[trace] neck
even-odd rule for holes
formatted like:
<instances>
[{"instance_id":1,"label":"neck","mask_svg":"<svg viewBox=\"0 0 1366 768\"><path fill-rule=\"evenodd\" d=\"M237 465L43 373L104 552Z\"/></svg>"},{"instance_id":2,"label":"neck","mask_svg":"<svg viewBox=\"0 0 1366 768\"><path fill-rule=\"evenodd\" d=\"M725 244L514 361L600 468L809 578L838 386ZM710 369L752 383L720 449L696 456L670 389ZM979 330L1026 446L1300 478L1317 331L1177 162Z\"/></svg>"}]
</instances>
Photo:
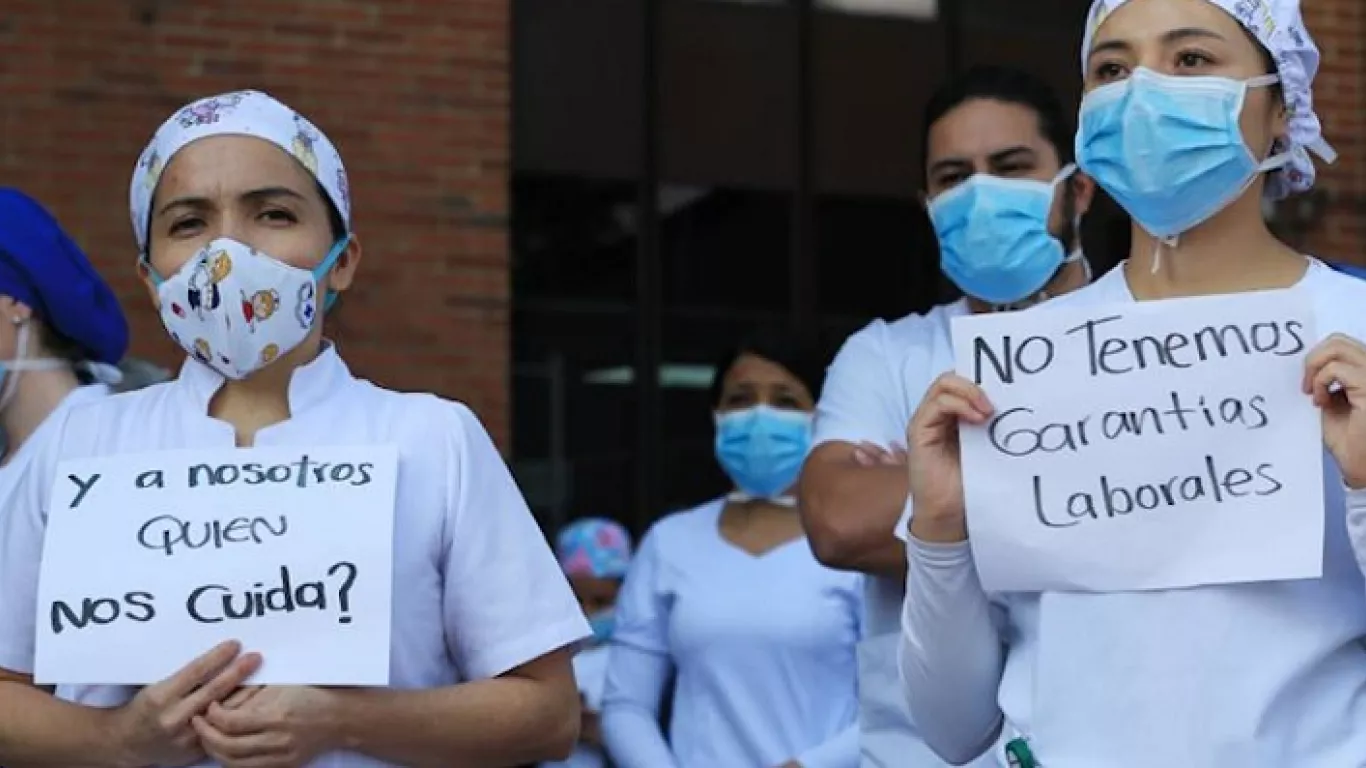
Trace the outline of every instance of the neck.
<instances>
[{"instance_id":1,"label":"neck","mask_svg":"<svg viewBox=\"0 0 1366 768\"><path fill-rule=\"evenodd\" d=\"M1047 297L1059 296L1085 286L1087 282L1086 266L1079 259L1064 264L1040 293L1033 298L1012 306L1012 308L1025 308L1039 303ZM996 306L968 296L969 310L975 314L989 313L996 311Z\"/></svg>"},{"instance_id":2,"label":"neck","mask_svg":"<svg viewBox=\"0 0 1366 768\"><path fill-rule=\"evenodd\" d=\"M1134 224L1130 257L1124 268L1131 292L1139 300L1229 293L1290 287L1304 275L1305 258L1276 239L1267 226L1261 212L1261 186L1257 185L1231 206L1200 226L1180 236L1174 246L1164 244Z\"/></svg>"},{"instance_id":3,"label":"neck","mask_svg":"<svg viewBox=\"0 0 1366 768\"><path fill-rule=\"evenodd\" d=\"M295 370L312 362L322 351L321 336L312 336L297 348L266 367L241 380L227 380L210 401L209 416L232 424L236 432L238 446L244 447L252 446L256 432L263 428L287 420L290 416L289 389Z\"/></svg>"},{"instance_id":4,"label":"neck","mask_svg":"<svg viewBox=\"0 0 1366 768\"><path fill-rule=\"evenodd\" d=\"M81 385L71 368L53 370L12 372L7 375L16 377L14 395L0 419L7 438L7 448L2 461L7 462L22 445L41 425L71 392Z\"/></svg>"}]
</instances>

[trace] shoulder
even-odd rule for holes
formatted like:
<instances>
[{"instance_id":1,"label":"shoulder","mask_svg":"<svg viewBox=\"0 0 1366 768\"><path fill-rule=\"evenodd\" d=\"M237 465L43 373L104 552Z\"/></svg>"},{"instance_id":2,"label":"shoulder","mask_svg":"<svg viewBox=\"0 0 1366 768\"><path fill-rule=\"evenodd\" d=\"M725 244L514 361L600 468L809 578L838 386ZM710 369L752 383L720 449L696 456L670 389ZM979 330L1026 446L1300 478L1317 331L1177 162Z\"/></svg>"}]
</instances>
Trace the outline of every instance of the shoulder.
<instances>
[{"instance_id":1,"label":"shoulder","mask_svg":"<svg viewBox=\"0 0 1366 768\"><path fill-rule=\"evenodd\" d=\"M697 545L705 541L709 533L716 531L716 521L725 503L724 499L714 499L694 507L665 515L651 525L642 541L640 549L641 553L648 551L657 556L668 556L681 551L696 551Z\"/></svg>"},{"instance_id":2,"label":"shoulder","mask_svg":"<svg viewBox=\"0 0 1366 768\"><path fill-rule=\"evenodd\" d=\"M1313 260L1305 283L1313 304L1317 325L1317 336L1323 337L1333 333L1343 333L1359 340L1366 341L1366 287L1366 281L1356 275L1335 269L1320 261Z\"/></svg>"},{"instance_id":3,"label":"shoulder","mask_svg":"<svg viewBox=\"0 0 1366 768\"><path fill-rule=\"evenodd\" d=\"M887 350L900 349L923 342L927 338L948 328L953 317L966 313L965 299L950 303L938 305L923 313L913 313L892 321L874 320L851 336L847 343L856 343L879 346Z\"/></svg>"},{"instance_id":4,"label":"shoulder","mask_svg":"<svg viewBox=\"0 0 1366 768\"><path fill-rule=\"evenodd\" d=\"M1091 307L1133 301L1129 292L1123 264L1112 269L1091 283L1028 308L1023 311L1032 311Z\"/></svg>"}]
</instances>

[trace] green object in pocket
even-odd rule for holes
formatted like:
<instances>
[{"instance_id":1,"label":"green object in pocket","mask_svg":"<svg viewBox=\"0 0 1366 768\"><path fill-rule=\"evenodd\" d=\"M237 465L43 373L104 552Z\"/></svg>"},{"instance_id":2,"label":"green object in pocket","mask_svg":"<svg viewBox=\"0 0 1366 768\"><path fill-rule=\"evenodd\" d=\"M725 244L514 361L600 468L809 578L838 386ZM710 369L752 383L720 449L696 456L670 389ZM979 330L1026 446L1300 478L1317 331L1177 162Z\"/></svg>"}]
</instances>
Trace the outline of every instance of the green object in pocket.
<instances>
[{"instance_id":1,"label":"green object in pocket","mask_svg":"<svg viewBox=\"0 0 1366 768\"><path fill-rule=\"evenodd\" d=\"M1013 768L1039 768L1039 764L1035 759L1026 741L1022 738L1017 738L1010 741L1005 747L1005 752L1008 759L1008 764Z\"/></svg>"}]
</instances>

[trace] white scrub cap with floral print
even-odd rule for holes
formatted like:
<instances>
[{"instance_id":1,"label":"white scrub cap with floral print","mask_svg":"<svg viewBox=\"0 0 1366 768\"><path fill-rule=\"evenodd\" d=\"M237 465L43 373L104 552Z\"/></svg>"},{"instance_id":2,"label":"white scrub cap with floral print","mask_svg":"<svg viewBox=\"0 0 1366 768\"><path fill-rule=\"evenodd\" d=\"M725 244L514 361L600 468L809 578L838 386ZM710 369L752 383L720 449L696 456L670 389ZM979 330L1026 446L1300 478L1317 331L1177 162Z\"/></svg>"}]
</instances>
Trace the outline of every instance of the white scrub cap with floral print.
<instances>
[{"instance_id":1,"label":"white scrub cap with floral print","mask_svg":"<svg viewBox=\"0 0 1366 768\"><path fill-rule=\"evenodd\" d=\"M292 156L314 176L336 208L348 230L351 226L351 206L347 176L337 148L314 124L292 109L262 91L245 90L199 99L178 110L158 129L137 163L130 187L131 218L140 253L145 253L148 243L152 199L163 170L176 153L192 142L207 137L225 135L251 136L270 142Z\"/></svg>"},{"instance_id":2,"label":"white scrub cap with floral print","mask_svg":"<svg viewBox=\"0 0 1366 768\"><path fill-rule=\"evenodd\" d=\"M1276 65L1289 118L1288 133L1284 146L1278 145L1276 151L1288 151L1293 156L1289 164L1269 176L1265 194L1272 199L1279 199L1311 189L1317 176L1309 151L1331 164L1336 158L1336 153L1324 139L1320 122L1314 111L1312 85L1320 64L1320 53L1304 25L1299 0L1206 0L1232 15L1270 53ZM1082 50L1082 66L1084 74L1095 33L1111 12L1130 0L1094 0L1088 19Z\"/></svg>"}]
</instances>

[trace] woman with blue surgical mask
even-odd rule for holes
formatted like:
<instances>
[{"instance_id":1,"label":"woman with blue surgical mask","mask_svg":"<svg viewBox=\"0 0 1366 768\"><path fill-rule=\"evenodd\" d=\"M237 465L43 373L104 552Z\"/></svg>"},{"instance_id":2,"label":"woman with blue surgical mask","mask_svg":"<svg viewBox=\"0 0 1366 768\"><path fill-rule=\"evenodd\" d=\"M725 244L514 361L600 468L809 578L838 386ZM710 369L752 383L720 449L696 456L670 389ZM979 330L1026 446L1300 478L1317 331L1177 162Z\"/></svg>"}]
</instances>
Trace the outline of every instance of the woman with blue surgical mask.
<instances>
[{"instance_id":1,"label":"woman with blue surgical mask","mask_svg":"<svg viewBox=\"0 0 1366 768\"><path fill-rule=\"evenodd\" d=\"M1322 577L1297 581L1241 583L1136 592L1093 591L987 594L978 579L968 537L958 446L959 423L986 424L994 410L983 391L962 377L946 373L931 388L912 421L908 477L916 513L909 526L907 594L902 615L901 676L911 709L934 750L957 762L988 751L1000 767L1293 766L1300 768L1357 766L1366 754L1366 591L1366 403L1366 284L1278 242L1263 219L1263 201L1309 190L1315 176L1309 152L1332 160L1313 109L1312 83L1320 61L1295 0L1094 0L1083 49L1085 88L1077 145L1078 164L1123 206L1135 223L1128 262L1092 285L1048 305L1106 310L1140 301L1282 289L1300 294L1314 307L1318 338L1307 354L1302 388L1321 412L1326 461Z\"/></svg>"},{"instance_id":2,"label":"woman with blue surgical mask","mask_svg":"<svg viewBox=\"0 0 1366 768\"><path fill-rule=\"evenodd\" d=\"M242 91L200 99L175 112L157 130L133 170L129 199L140 273L169 336L188 356L174 380L90 403L63 416L29 466L0 518L0 765L216 766L363 768L406 765L518 765L566 757L579 727L579 701L571 666L572 650L589 629L562 572L489 436L468 407L432 395L392 392L354 376L323 332L332 298L356 284L362 251L353 232L348 178L336 147L312 121L262 92ZM61 701L33 683L40 561L58 467L67 460L167 451L210 451L253 447L392 446L398 450L398 479L393 505L373 512L393 516L393 584L387 652L388 685L360 688L244 684L271 659L228 639L151 686L69 685ZM322 633L309 640L322 648L333 635Z\"/></svg>"},{"instance_id":3,"label":"woman with blue surgical mask","mask_svg":"<svg viewBox=\"0 0 1366 768\"><path fill-rule=\"evenodd\" d=\"M578 746L567 761L542 763L541 768L603 768L606 764L602 741L601 718L602 701L609 651L608 643L615 627L615 607L622 582L627 573L631 559L631 539L625 528L615 521L599 518L583 518L568 524L556 537L556 555L593 630L593 637L583 643L573 658L574 671L582 702L582 716Z\"/></svg>"},{"instance_id":4,"label":"woman with blue surgical mask","mask_svg":"<svg viewBox=\"0 0 1366 768\"><path fill-rule=\"evenodd\" d=\"M757 335L726 356L717 367L711 393L714 406L716 457L735 486L725 497L659 520L644 538L618 600L602 720L609 755L617 768L714 768L721 766L852 768L858 764L855 647L860 635L862 604L859 577L823 568L815 559L804 537L792 494L810 444L812 412L825 361L786 335ZM667 739L660 725L661 706L671 678L675 680Z\"/></svg>"}]
</instances>

